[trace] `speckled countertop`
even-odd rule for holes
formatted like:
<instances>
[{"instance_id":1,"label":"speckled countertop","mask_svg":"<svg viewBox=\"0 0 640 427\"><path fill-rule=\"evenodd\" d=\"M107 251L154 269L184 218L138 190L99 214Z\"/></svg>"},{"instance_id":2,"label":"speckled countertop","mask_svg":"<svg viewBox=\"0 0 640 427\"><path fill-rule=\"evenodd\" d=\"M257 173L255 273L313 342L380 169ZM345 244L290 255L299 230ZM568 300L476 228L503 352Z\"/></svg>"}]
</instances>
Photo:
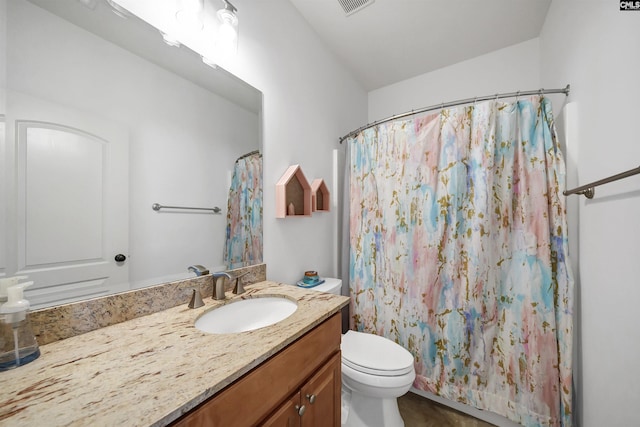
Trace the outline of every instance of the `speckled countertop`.
<instances>
[{"instance_id":1,"label":"speckled countertop","mask_svg":"<svg viewBox=\"0 0 640 427\"><path fill-rule=\"evenodd\" d=\"M298 309L294 314L277 324L249 332L219 335L200 332L193 325L198 316L216 306L230 302L205 299L205 307L190 309L183 305L42 346L40 358L20 368L0 373L0 426L43 425L50 426L97 425L158 426L168 424L210 397L303 335L347 304L348 298L266 281L247 287L247 292L239 297L245 298L255 295L283 295L298 301ZM237 296L227 293L228 298Z\"/></svg>"}]
</instances>

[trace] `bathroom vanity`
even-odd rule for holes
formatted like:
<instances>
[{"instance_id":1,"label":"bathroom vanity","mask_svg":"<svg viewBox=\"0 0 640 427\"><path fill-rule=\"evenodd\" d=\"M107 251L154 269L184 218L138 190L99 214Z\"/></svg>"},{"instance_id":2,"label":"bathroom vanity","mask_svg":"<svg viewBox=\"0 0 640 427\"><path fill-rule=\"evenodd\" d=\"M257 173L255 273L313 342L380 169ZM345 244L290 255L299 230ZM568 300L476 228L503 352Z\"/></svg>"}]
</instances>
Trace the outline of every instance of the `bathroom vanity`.
<instances>
[{"instance_id":1,"label":"bathroom vanity","mask_svg":"<svg viewBox=\"0 0 640 427\"><path fill-rule=\"evenodd\" d=\"M348 298L266 281L247 286L247 293L237 296L227 293L228 298L247 298L270 295L280 295L297 301L299 307L294 314L274 325L248 332L225 334L207 334L194 328L195 319L208 310L230 301L216 301L206 298L204 307L190 310L185 303L179 306L42 346L41 358L20 368L2 373L2 386L0 390L0 425L126 425L130 426L201 425L340 425L340 311L348 302Z\"/></svg>"},{"instance_id":2,"label":"bathroom vanity","mask_svg":"<svg viewBox=\"0 0 640 427\"><path fill-rule=\"evenodd\" d=\"M298 340L175 423L176 426L201 426L205 425L218 426L236 425L249 426L259 423L270 426L340 426L340 394L341 388L340 365L340 336L341 320L338 312Z\"/></svg>"}]
</instances>

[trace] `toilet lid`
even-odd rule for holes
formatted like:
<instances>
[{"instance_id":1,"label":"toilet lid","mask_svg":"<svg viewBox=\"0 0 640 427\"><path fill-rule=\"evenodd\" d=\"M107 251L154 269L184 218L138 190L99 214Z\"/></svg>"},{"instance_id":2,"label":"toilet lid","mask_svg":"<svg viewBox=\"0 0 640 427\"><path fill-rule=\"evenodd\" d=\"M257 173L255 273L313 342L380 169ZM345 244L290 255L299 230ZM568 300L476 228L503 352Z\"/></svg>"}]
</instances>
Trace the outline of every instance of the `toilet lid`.
<instances>
[{"instance_id":1,"label":"toilet lid","mask_svg":"<svg viewBox=\"0 0 640 427\"><path fill-rule=\"evenodd\" d=\"M380 336L349 330L342 338L341 344L342 362L346 365L358 371L375 375L384 376L397 376L412 372L414 359L413 356L403 347L388 339Z\"/></svg>"}]
</instances>

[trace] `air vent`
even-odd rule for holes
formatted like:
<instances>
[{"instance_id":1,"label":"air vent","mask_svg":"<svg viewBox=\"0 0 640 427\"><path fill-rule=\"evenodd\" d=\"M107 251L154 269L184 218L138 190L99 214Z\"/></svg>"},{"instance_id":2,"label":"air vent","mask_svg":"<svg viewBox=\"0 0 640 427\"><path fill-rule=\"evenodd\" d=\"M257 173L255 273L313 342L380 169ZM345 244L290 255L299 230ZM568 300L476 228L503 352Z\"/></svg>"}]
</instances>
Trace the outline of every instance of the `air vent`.
<instances>
[{"instance_id":1,"label":"air vent","mask_svg":"<svg viewBox=\"0 0 640 427\"><path fill-rule=\"evenodd\" d=\"M356 12L373 3L376 0L338 0L338 1L344 10L347 16L348 16Z\"/></svg>"}]
</instances>

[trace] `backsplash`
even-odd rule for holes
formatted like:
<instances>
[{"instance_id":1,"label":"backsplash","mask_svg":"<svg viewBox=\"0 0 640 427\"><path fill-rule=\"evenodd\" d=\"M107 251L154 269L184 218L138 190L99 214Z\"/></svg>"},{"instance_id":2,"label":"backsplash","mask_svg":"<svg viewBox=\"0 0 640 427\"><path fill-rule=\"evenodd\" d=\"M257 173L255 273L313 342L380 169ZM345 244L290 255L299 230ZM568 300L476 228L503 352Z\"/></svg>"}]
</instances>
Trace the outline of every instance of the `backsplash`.
<instances>
[{"instance_id":1,"label":"backsplash","mask_svg":"<svg viewBox=\"0 0 640 427\"><path fill-rule=\"evenodd\" d=\"M190 299L194 288L199 288L203 298L211 297L213 284L213 279L211 275L207 275L102 297L36 310L28 314L39 345L43 345L101 328L168 309L182 304L186 306ZM266 263L252 266L229 270L232 275L239 275L245 272L249 273L239 279L244 286L266 280ZM231 290L234 284L231 280L226 290Z\"/></svg>"}]
</instances>

